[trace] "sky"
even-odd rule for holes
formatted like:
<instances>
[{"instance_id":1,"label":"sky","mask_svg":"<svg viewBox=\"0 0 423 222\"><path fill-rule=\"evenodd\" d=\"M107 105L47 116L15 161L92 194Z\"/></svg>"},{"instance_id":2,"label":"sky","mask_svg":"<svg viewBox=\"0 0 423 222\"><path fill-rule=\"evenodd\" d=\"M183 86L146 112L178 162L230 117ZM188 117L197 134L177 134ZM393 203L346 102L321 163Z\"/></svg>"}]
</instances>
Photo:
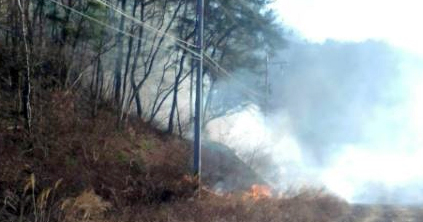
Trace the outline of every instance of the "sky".
<instances>
[{"instance_id":1,"label":"sky","mask_svg":"<svg viewBox=\"0 0 423 222\"><path fill-rule=\"evenodd\" d=\"M232 125L229 141L239 141L234 146L251 148L261 146L264 140L269 147L275 160L280 164L278 169L283 178L279 183L293 182L320 185L351 202L382 203L423 203L423 127L423 40L423 31L421 27L423 2L415 0L355 0L276 0L272 7L276 10L283 25L291 34L289 47L270 60L287 62L286 67L271 67L270 79L272 95L270 100L273 110L266 118L256 109L252 108L225 120Z\"/></svg>"},{"instance_id":2,"label":"sky","mask_svg":"<svg viewBox=\"0 0 423 222\"><path fill-rule=\"evenodd\" d=\"M291 27L306 39L315 42L321 42L327 39L335 39L341 41L361 41L371 39L384 40L395 46L403 48L409 51L423 55L423 32L420 27L423 20L423 14L421 10L423 6L423 2L416 0L357 0L353 1L347 0L276 0L273 7L278 13L284 25Z\"/></svg>"}]
</instances>

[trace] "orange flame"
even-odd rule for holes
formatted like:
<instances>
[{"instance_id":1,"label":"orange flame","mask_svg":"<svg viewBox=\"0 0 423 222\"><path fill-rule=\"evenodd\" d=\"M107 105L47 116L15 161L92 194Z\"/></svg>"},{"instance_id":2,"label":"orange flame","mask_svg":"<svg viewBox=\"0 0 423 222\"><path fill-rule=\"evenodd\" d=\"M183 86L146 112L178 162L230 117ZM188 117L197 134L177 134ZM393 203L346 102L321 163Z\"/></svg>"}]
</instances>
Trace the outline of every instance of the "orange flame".
<instances>
[{"instance_id":1,"label":"orange flame","mask_svg":"<svg viewBox=\"0 0 423 222\"><path fill-rule=\"evenodd\" d=\"M245 198L251 198L254 200L258 200L272 197L272 191L270 187L266 185L261 185L255 184L251 186L250 191L245 194L244 197Z\"/></svg>"}]
</instances>

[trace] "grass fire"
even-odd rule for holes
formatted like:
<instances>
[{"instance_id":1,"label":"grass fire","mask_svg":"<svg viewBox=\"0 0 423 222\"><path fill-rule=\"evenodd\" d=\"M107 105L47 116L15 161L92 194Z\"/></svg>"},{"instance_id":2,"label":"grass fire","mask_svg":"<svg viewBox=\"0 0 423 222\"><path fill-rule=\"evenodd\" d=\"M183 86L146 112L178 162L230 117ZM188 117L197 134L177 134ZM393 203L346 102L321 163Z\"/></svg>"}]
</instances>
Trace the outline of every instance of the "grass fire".
<instances>
[{"instance_id":1,"label":"grass fire","mask_svg":"<svg viewBox=\"0 0 423 222\"><path fill-rule=\"evenodd\" d=\"M253 184L255 185L252 185L249 191L244 194L244 198L251 198L257 201L258 200L262 199L271 198L273 197L271 188L269 186L265 185Z\"/></svg>"},{"instance_id":2,"label":"grass fire","mask_svg":"<svg viewBox=\"0 0 423 222\"><path fill-rule=\"evenodd\" d=\"M395 0L377 3L364 1L262 0L133 0L0 0L0 222L327 222L422 221L423 154L422 150L423 114L423 47L419 47L423 35L411 32L419 29L423 20L420 4Z\"/></svg>"}]
</instances>

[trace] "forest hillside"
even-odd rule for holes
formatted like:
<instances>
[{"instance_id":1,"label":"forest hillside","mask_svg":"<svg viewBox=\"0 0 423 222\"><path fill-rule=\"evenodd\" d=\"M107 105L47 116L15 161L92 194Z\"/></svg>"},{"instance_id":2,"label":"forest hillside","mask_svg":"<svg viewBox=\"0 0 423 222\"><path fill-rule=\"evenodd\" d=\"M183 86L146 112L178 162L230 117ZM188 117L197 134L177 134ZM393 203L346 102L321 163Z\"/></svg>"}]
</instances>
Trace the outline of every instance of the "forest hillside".
<instances>
[{"instance_id":1,"label":"forest hillside","mask_svg":"<svg viewBox=\"0 0 423 222\"><path fill-rule=\"evenodd\" d=\"M193 116L194 61L199 58L195 51L195 1L171 0L83 0L79 1L51 0L6 0L0 2L0 221L35 221L39 222L58 221L300 221L338 221L350 212L347 203L322 190L304 187L281 193L276 192L251 168L240 159L233 150L219 143L209 142L204 144L202 185L197 185L198 178L192 176L192 147L189 139ZM206 129L209 121L235 113L252 104L259 107L263 106L262 61L265 53L284 46L285 42L273 14L267 7L268 1L227 1L207 0L204 51L204 115L202 126Z\"/></svg>"}]
</instances>

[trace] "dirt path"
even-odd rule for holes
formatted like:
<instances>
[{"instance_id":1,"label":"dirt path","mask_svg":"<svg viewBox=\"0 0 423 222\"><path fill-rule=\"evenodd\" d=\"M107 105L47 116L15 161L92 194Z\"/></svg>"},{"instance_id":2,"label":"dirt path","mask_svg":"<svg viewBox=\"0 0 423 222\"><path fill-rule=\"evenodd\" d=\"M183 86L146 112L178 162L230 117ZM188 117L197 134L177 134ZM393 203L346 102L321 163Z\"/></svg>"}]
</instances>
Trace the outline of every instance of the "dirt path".
<instances>
[{"instance_id":1,"label":"dirt path","mask_svg":"<svg viewBox=\"0 0 423 222\"><path fill-rule=\"evenodd\" d=\"M387 205L354 205L350 214L347 218L342 220L342 222L423 222L423 207L410 207Z\"/></svg>"}]
</instances>

